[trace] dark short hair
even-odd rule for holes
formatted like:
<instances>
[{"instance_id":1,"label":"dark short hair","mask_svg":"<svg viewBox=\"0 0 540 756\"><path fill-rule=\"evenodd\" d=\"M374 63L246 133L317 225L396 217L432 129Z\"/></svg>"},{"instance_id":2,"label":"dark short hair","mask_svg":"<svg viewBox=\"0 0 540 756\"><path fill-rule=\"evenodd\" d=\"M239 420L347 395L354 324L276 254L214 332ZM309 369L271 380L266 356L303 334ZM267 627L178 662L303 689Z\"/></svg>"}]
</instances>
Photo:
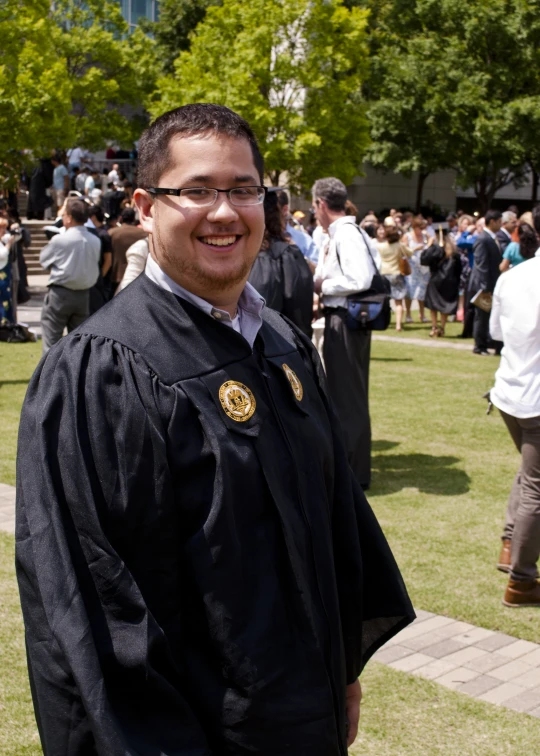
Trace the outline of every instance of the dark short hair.
<instances>
[{"instance_id":1,"label":"dark short hair","mask_svg":"<svg viewBox=\"0 0 540 756\"><path fill-rule=\"evenodd\" d=\"M78 224L84 224L88 219L88 205L82 200L75 198L68 199L66 206L66 213Z\"/></svg>"},{"instance_id":2,"label":"dark short hair","mask_svg":"<svg viewBox=\"0 0 540 756\"><path fill-rule=\"evenodd\" d=\"M104 222L105 215L103 210L101 206L97 205L91 205L88 210L89 218L95 217L100 223Z\"/></svg>"},{"instance_id":3,"label":"dark short hair","mask_svg":"<svg viewBox=\"0 0 540 756\"><path fill-rule=\"evenodd\" d=\"M492 221L496 221L501 219L502 218L502 214L500 211L496 210L488 210L485 215L485 225L488 226L488 224Z\"/></svg>"},{"instance_id":4,"label":"dark short hair","mask_svg":"<svg viewBox=\"0 0 540 756\"><path fill-rule=\"evenodd\" d=\"M312 192L315 199L321 199L325 200L330 210L335 211L344 211L348 197L346 187L341 180L334 177L318 179L313 186Z\"/></svg>"},{"instance_id":5,"label":"dark short hair","mask_svg":"<svg viewBox=\"0 0 540 756\"><path fill-rule=\"evenodd\" d=\"M135 211L132 207L125 207L122 211L120 217L122 224L135 224L136 220L136 216Z\"/></svg>"},{"instance_id":6,"label":"dark short hair","mask_svg":"<svg viewBox=\"0 0 540 756\"><path fill-rule=\"evenodd\" d=\"M186 105L167 112L156 119L141 136L138 148L138 183L140 187L146 188L157 186L162 175L170 164L169 151L170 142L174 137L190 136L214 133L248 141L252 151L254 162L262 184L264 179L264 162L255 136L249 124L235 112L224 106L208 103L196 103Z\"/></svg>"},{"instance_id":7,"label":"dark short hair","mask_svg":"<svg viewBox=\"0 0 540 756\"><path fill-rule=\"evenodd\" d=\"M266 191L264 202L265 224L265 234L268 241L275 239L283 241L285 240L282 228L282 216L279 205L279 193Z\"/></svg>"},{"instance_id":8,"label":"dark short hair","mask_svg":"<svg viewBox=\"0 0 540 756\"><path fill-rule=\"evenodd\" d=\"M537 234L540 235L540 205L538 205L533 208L532 212L533 220L534 227Z\"/></svg>"},{"instance_id":9,"label":"dark short hair","mask_svg":"<svg viewBox=\"0 0 540 756\"><path fill-rule=\"evenodd\" d=\"M457 214L453 212L452 212L447 215L446 220L448 222L452 220L457 220Z\"/></svg>"},{"instance_id":10,"label":"dark short hair","mask_svg":"<svg viewBox=\"0 0 540 756\"><path fill-rule=\"evenodd\" d=\"M539 245L536 231L531 225L525 222L521 222L518 227L519 251L521 255L524 259L531 259L534 257Z\"/></svg>"},{"instance_id":11,"label":"dark short hair","mask_svg":"<svg viewBox=\"0 0 540 756\"><path fill-rule=\"evenodd\" d=\"M288 193L284 190L278 190L276 193L279 207L282 208L289 205L290 203L289 197Z\"/></svg>"}]
</instances>

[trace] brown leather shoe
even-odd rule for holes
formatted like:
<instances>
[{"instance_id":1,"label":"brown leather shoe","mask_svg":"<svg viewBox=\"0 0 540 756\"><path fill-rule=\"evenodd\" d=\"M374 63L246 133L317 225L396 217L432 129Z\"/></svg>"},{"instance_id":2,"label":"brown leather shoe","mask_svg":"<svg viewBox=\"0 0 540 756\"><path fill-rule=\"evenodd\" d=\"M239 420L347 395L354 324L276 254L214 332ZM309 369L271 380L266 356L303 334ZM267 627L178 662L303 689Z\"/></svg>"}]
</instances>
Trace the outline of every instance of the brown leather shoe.
<instances>
[{"instance_id":1,"label":"brown leather shoe","mask_svg":"<svg viewBox=\"0 0 540 756\"><path fill-rule=\"evenodd\" d=\"M497 565L497 569L503 572L508 573L510 572L511 564L511 539L503 538L502 541L502 546Z\"/></svg>"},{"instance_id":2,"label":"brown leather shoe","mask_svg":"<svg viewBox=\"0 0 540 756\"><path fill-rule=\"evenodd\" d=\"M526 607L540 607L540 584L537 580L531 581L516 581L509 579L502 603L506 606L511 608Z\"/></svg>"}]
</instances>

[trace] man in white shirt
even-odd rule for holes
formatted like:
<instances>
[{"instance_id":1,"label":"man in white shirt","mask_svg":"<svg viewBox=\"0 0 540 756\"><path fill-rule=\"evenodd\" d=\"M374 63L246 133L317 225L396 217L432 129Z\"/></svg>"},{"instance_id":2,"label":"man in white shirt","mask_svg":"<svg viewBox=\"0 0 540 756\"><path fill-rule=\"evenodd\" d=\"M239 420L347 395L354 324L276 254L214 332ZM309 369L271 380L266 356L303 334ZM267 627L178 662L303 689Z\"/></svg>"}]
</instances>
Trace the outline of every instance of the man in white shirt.
<instances>
[{"instance_id":1,"label":"man in white shirt","mask_svg":"<svg viewBox=\"0 0 540 756\"><path fill-rule=\"evenodd\" d=\"M501 553L497 568L510 574L503 602L507 607L540 606L540 584L537 580L537 564L540 554L540 259L535 257L511 269L499 278L495 287L489 325L492 337L504 342L500 366L496 374L495 385L490 394L492 403L499 409L514 442L522 457L520 469L515 479L509 499Z\"/></svg>"},{"instance_id":2,"label":"man in white shirt","mask_svg":"<svg viewBox=\"0 0 540 756\"><path fill-rule=\"evenodd\" d=\"M89 317L89 290L98 280L101 245L100 239L83 226L88 219L88 206L82 200L72 199L67 202L63 220L65 233L55 235L40 253L40 265L51 273L41 317L43 345L43 353L47 352L53 345L61 339L65 327L71 332Z\"/></svg>"},{"instance_id":3,"label":"man in white shirt","mask_svg":"<svg viewBox=\"0 0 540 756\"><path fill-rule=\"evenodd\" d=\"M68 162L69 166L69 172L72 176L76 168L80 168L82 162L85 157L85 152L79 147L75 147L67 151Z\"/></svg>"},{"instance_id":4,"label":"man in white shirt","mask_svg":"<svg viewBox=\"0 0 540 756\"><path fill-rule=\"evenodd\" d=\"M120 182L118 170L119 171L119 163L114 163L111 170L107 176L107 183L113 183L116 187Z\"/></svg>"},{"instance_id":5,"label":"man in white shirt","mask_svg":"<svg viewBox=\"0 0 540 756\"><path fill-rule=\"evenodd\" d=\"M348 295L364 291L370 288L376 265L380 267L380 256L370 237L356 225L355 216L346 216L347 189L338 178L323 178L315 183L312 191L317 218L329 235L329 243L320 255L315 275L315 291L320 294L325 316L325 326L323 352L330 395L334 403L344 434L349 462L361 486L365 489L369 488L371 477L371 433L368 396L371 332L367 330L350 330L346 324Z\"/></svg>"}]
</instances>

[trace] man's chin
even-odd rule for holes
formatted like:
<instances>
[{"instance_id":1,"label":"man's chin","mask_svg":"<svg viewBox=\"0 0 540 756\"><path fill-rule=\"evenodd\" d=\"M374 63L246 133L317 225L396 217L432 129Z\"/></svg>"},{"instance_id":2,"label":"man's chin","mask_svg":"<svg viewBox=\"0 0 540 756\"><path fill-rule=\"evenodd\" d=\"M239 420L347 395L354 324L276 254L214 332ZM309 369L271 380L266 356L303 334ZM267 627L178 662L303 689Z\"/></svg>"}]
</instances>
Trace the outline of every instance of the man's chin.
<instances>
[{"instance_id":1,"label":"man's chin","mask_svg":"<svg viewBox=\"0 0 540 756\"><path fill-rule=\"evenodd\" d=\"M189 282L191 282L196 286L198 290L208 290L209 292L224 291L232 288L247 280L252 264L245 261L243 261L235 265L220 266L202 266L195 264L188 265L184 264L177 266L178 275L187 283L182 285L189 290Z\"/></svg>"}]
</instances>

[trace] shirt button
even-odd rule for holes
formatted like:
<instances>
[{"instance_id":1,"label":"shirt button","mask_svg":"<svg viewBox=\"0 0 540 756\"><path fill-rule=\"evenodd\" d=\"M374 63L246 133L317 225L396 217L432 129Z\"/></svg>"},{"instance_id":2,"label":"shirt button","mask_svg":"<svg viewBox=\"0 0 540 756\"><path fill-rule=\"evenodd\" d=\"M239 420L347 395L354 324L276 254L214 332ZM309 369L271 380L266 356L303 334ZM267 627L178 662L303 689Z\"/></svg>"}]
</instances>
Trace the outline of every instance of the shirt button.
<instances>
[{"instance_id":1,"label":"shirt button","mask_svg":"<svg viewBox=\"0 0 540 756\"><path fill-rule=\"evenodd\" d=\"M221 319L222 315L218 312L216 310L213 314L216 319Z\"/></svg>"}]
</instances>

